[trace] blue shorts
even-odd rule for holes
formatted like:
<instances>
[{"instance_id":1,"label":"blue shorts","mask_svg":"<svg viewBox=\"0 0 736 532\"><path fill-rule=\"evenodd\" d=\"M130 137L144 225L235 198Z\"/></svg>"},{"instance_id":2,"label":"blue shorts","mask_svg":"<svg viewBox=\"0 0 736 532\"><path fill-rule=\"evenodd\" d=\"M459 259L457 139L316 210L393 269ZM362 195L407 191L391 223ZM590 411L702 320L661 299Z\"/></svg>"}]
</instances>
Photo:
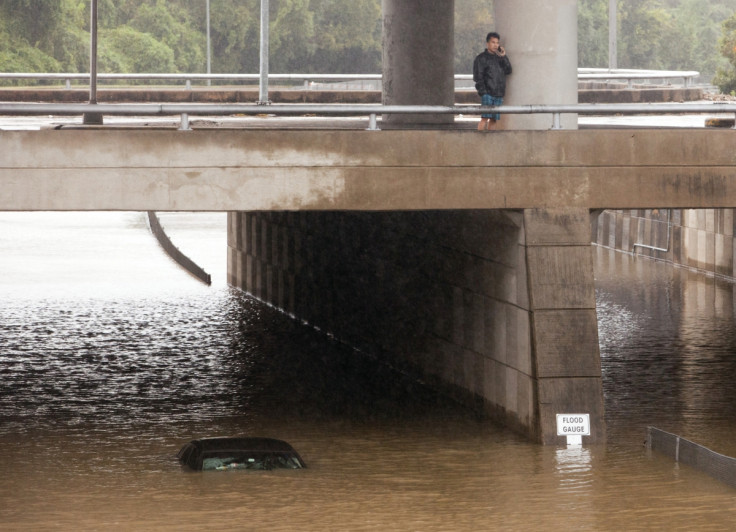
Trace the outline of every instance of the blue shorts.
<instances>
[{"instance_id":1,"label":"blue shorts","mask_svg":"<svg viewBox=\"0 0 736 532\"><path fill-rule=\"evenodd\" d=\"M494 97L488 94L483 94L481 104L483 106L501 106L503 102L503 98ZM482 118L490 118L496 120L500 120L500 114L496 113L491 114L482 114Z\"/></svg>"}]
</instances>

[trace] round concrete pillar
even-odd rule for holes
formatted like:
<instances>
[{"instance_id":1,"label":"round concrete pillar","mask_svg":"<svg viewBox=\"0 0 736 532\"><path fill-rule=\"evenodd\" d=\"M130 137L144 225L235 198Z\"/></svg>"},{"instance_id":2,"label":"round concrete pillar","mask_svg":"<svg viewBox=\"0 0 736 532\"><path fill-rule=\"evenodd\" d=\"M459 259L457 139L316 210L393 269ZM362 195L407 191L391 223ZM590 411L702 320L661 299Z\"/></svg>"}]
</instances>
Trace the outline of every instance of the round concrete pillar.
<instances>
[{"instance_id":1,"label":"round concrete pillar","mask_svg":"<svg viewBox=\"0 0 736 532\"><path fill-rule=\"evenodd\" d=\"M450 106L454 104L454 0L382 0L383 22L383 104L388 105L433 105ZM449 124L455 120L453 115L405 115L384 115L383 124L391 125Z\"/></svg>"},{"instance_id":2,"label":"round concrete pillar","mask_svg":"<svg viewBox=\"0 0 736 532\"><path fill-rule=\"evenodd\" d=\"M508 81L504 105L553 104L577 104L577 0L495 0L496 27L501 36L501 43L506 49L512 64L513 72ZM552 125L552 115L510 115L503 117L501 124L504 129L549 129ZM566 129L577 129L577 115L562 115L561 126Z\"/></svg>"}]
</instances>

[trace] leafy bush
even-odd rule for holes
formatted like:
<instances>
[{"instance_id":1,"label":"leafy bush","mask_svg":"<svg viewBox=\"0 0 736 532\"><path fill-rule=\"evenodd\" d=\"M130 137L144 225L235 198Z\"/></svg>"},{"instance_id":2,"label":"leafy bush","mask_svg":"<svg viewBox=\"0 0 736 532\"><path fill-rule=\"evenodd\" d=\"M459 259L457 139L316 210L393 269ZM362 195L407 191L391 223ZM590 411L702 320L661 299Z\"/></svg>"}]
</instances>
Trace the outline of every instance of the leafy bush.
<instances>
[{"instance_id":1,"label":"leafy bush","mask_svg":"<svg viewBox=\"0 0 736 532\"><path fill-rule=\"evenodd\" d=\"M736 90L736 12L724 22L722 28L722 36L719 42L721 54L728 60L728 67L718 69L714 82L718 86L722 93L731 94Z\"/></svg>"},{"instance_id":2,"label":"leafy bush","mask_svg":"<svg viewBox=\"0 0 736 532\"><path fill-rule=\"evenodd\" d=\"M128 26L122 26L115 29L102 31L98 40L98 72L149 73L167 73L176 72L174 54L173 50L149 34L140 32Z\"/></svg>"}]
</instances>

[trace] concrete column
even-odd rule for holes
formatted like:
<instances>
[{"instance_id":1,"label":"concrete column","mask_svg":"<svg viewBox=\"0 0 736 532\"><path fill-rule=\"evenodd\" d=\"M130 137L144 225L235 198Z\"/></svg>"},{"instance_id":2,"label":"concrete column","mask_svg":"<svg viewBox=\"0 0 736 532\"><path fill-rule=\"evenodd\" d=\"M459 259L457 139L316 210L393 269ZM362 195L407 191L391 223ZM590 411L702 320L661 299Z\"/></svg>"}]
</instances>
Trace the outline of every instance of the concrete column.
<instances>
[{"instance_id":1,"label":"concrete column","mask_svg":"<svg viewBox=\"0 0 736 532\"><path fill-rule=\"evenodd\" d=\"M508 105L549 104L577 104L577 0L495 0L496 26L513 66L513 73L509 78L504 103ZM511 115L502 119L502 126L506 129L550 129L553 118L549 115ZM577 115L563 115L562 128L577 129Z\"/></svg>"},{"instance_id":2,"label":"concrete column","mask_svg":"<svg viewBox=\"0 0 736 532\"><path fill-rule=\"evenodd\" d=\"M450 106L454 104L454 0L382 0L383 16L383 104L388 105L435 105ZM385 115L382 120L385 125L446 124L454 122L454 115Z\"/></svg>"},{"instance_id":3,"label":"concrete column","mask_svg":"<svg viewBox=\"0 0 736 532\"><path fill-rule=\"evenodd\" d=\"M539 438L543 444L565 443L565 438L556 436L556 414L573 413L589 413L591 422L591 436L584 442L601 442L605 440L605 428L600 356L597 330L592 253L590 241L590 216L587 209L564 210L524 210L524 217L533 367L539 423Z\"/></svg>"}]
</instances>

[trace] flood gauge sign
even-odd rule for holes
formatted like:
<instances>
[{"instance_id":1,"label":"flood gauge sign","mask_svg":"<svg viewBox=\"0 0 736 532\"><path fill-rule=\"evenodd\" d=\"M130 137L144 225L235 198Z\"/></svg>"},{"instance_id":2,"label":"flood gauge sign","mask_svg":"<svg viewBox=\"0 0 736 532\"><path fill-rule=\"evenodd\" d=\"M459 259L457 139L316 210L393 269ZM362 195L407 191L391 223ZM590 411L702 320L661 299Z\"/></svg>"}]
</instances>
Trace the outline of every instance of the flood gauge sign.
<instances>
[{"instance_id":1,"label":"flood gauge sign","mask_svg":"<svg viewBox=\"0 0 736 532\"><path fill-rule=\"evenodd\" d=\"M582 445L582 436L590 436L590 418L589 414L556 414L557 426L557 436L567 436L567 445Z\"/></svg>"}]
</instances>

